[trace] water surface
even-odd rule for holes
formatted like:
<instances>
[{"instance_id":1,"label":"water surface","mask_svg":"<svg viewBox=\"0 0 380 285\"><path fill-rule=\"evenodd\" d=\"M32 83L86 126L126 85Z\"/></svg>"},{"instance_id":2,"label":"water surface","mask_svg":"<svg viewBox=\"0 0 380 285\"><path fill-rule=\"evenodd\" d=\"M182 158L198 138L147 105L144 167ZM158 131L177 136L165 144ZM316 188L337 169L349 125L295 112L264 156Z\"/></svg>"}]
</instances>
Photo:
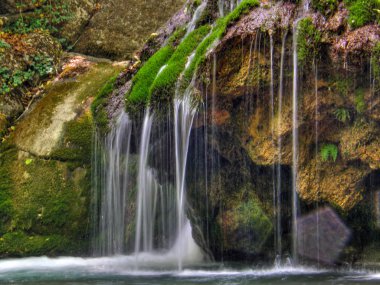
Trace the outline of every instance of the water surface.
<instances>
[{"instance_id":1,"label":"water surface","mask_svg":"<svg viewBox=\"0 0 380 285\"><path fill-rule=\"evenodd\" d=\"M245 267L240 269L224 267L218 264L201 267L194 267L179 271L173 269L171 259L164 255L143 254L138 256L126 256L91 258L62 257L53 259L45 257L5 260L0 261L0 283L27 284L43 284L47 285L60 284L80 285L93 284L216 284L310 284L380 284L380 273L365 271L339 271L325 270L308 267L287 267L262 269Z\"/></svg>"}]
</instances>

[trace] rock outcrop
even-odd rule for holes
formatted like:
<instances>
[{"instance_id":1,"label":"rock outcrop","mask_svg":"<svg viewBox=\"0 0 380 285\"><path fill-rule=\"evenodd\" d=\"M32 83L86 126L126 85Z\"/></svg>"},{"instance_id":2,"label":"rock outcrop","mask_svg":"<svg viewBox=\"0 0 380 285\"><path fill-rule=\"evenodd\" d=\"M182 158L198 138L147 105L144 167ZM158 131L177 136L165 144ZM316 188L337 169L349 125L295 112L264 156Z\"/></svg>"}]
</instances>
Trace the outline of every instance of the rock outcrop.
<instances>
[{"instance_id":1,"label":"rock outcrop","mask_svg":"<svg viewBox=\"0 0 380 285\"><path fill-rule=\"evenodd\" d=\"M90 106L95 96L106 82L125 68L124 64L113 63L107 60L92 59L70 53L63 60L63 66L58 76L47 85L43 98L34 104L15 125L4 139L0 151L0 210L2 218L0 229L0 257L51 255L88 254L88 248L90 225L91 162L93 127L93 121Z\"/></svg>"}]
</instances>

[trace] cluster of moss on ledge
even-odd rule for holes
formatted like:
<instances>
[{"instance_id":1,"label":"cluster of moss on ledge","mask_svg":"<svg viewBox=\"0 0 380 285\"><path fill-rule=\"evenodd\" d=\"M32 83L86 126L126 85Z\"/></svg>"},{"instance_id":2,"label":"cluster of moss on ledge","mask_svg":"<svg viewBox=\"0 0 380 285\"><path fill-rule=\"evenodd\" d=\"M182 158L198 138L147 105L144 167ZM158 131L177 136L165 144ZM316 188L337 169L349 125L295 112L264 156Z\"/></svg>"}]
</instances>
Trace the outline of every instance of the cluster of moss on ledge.
<instances>
[{"instance_id":1,"label":"cluster of moss on ledge","mask_svg":"<svg viewBox=\"0 0 380 285\"><path fill-rule=\"evenodd\" d=\"M378 42L374 48L372 53L371 62L371 63L373 70L374 85L375 89L376 92L380 90L380 42Z\"/></svg>"},{"instance_id":2,"label":"cluster of moss on ledge","mask_svg":"<svg viewBox=\"0 0 380 285\"><path fill-rule=\"evenodd\" d=\"M126 107L127 111L133 113L143 108L148 100L150 87L153 83L158 73L163 65L169 60L171 56L174 52L174 49L171 45L167 45L154 54L144 65L135 76L133 79L133 84L132 91L128 94L126 94Z\"/></svg>"},{"instance_id":3,"label":"cluster of moss on ledge","mask_svg":"<svg viewBox=\"0 0 380 285\"><path fill-rule=\"evenodd\" d=\"M380 2L376 0L345 0L345 3L349 11L349 15L348 22L352 28L358 28L372 22L380 22L380 11L379 13L380 6Z\"/></svg>"},{"instance_id":4,"label":"cluster of moss on ledge","mask_svg":"<svg viewBox=\"0 0 380 285\"><path fill-rule=\"evenodd\" d=\"M125 95L126 104L126 108L129 113L134 113L139 111L147 104L152 102L156 105L154 102L168 102L174 94L175 85L181 73L184 71L183 84L187 86L200 65L205 59L207 51L214 42L222 37L226 30L228 25L238 20L244 14L249 12L251 8L259 6L259 0L246 0L241 2L237 8L224 18L218 19L211 31L208 25L202 26L192 32L175 48L172 41L162 48L148 60L136 75L133 80L133 86L131 92ZM195 51L194 57L191 61L190 65L185 69L186 62L191 53Z\"/></svg>"},{"instance_id":5,"label":"cluster of moss on ledge","mask_svg":"<svg viewBox=\"0 0 380 285\"><path fill-rule=\"evenodd\" d=\"M320 31L315 27L311 18L304 18L299 22L297 30L297 41L298 61L301 66L305 66L313 61L314 58L319 55L320 47L322 36Z\"/></svg>"},{"instance_id":6,"label":"cluster of moss on ledge","mask_svg":"<svg viewBox=\"0 0 380 285\"><path fill-rule=\"evenodd\" d=\"M109 79L106 83L100 90L96 96L92 104L91 105L91 109L92 115L94 119L95 124L101 129L107 129L108 123L108 117L106 112L105 107L107 103L108 96L111 94L115 87L115 85L118 75L115 75L115 76Z\"/></svg>"},{"instance_id":7,"label":"cluster of moss on ledge","mask_svg":"<svg viewBox=\"0 0 380 285\"><path fill-rule=\"evenodd\" d=\"M189 34L177 48L164 68L161 73L157 75L150 88L149 92L150 98L149 97L150 102L153 106L157 106L161 104L165 105L171 99L175 92L175 86L178 79L181 73L185 68L188 58L195 49L204 38L210 30L210 26L202 26Z\"/></svg>"}]
</instances>

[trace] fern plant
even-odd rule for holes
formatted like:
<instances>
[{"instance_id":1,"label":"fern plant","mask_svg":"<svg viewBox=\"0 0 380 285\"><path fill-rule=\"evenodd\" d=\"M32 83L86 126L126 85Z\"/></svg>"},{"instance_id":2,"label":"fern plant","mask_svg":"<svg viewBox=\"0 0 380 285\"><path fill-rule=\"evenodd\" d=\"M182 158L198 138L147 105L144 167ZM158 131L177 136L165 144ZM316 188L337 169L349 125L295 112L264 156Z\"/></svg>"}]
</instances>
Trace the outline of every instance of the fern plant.
<instances>
[{"instance_id":1,"label":"fern plant","mask_svg":"<svg viewBox=\"0 0 380 285\"><path fill-rule=\"evenodd\" d=\"M334 162L337 160L338 154L338 147L334 144L324 144L322 147L320 152L322 161L326 162L327 161L331 158Z\"/></svg>"},{"instance_id":2,"label":"fern plant","mask_svg":"<svg viewBox=\"0 0 380 285\"><path fill-rule=\"evenodd\" d=\"M334 114L337 120L343 123L345 123L351 119L350 113L349 110L348 110L344 108L339 108L334 111Z\"/></svg>"}]
</instances>

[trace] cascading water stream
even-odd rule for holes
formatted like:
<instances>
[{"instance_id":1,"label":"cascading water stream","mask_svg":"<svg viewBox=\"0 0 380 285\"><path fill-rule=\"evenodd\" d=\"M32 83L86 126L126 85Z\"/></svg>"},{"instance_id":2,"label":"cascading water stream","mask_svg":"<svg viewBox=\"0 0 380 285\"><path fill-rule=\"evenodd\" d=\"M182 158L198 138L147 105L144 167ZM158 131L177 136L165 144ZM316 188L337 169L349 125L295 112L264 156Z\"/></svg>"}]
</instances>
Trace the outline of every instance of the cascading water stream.
<instances>
[{"instance_id":1,"label":"cascading water stream","mask_svg":"<svg viewBox=\"0 0 380 285\"><path fill-rule=\"evenodd\" d=\"M298 22L296 21L293 28L293 89L292 104L293 108L292 123L292 159L293 163L292 168L292 255L294 265L298 262L297 243L298 245L297 238L298 232L297 227L298 205L298 196L297 191L298 187L297 183L298 177L298 66L297 43L297 26Z\"/></svg>"},{"instance_id":2,"label":"cascading water stream","mask_svg":"<svg viewBox=\"0 0 380 285\"><path fill-rule=\"evenodd\" d=\"M149 144L152 126L153 118L148 109L145 114L142 131L140 146L138 179L137 183L138 187L137 200L136 235L135 242L135 253L137 257L139 252L148 252L153 250L153 238L154 216L153 210L154 204L153 197L156 195L157 187L152 171L148 166Z\"/></svg>"},{"instance_id":3,"label":"cascading water stream","mask_svg":"<svg viewBox=\"0 0 380 285\"><path fill-rule=\"evenodd\" d=\"M106 256L118 254L122 254L124 249L124 241L125 223L127 191L129 178L129 174L128 170L130 141L132 127L131 122L127 114L122 113L104 142L106 150L105 154L101 155L101 148L99 152L95 150L95 169L94 177L99 185L94 187L95 192L93 197L99 197L96 202L100 202L100 209L95 209L95 216L99 221L99 228L96 234L99 238L94 244L93 248L94 254L99 255ZM97 148L101 147L97 138L95 142ZM100 182L97 178L101 177Z\"/></svg>"},{"instance_id":4,"label":"cascading water stream","mask_svg":"<svg viewBox=\"0 0 380 285\"><path fill-rule=\"evenodd\" d=\"M184 39L194 30L197 24L199 19L202 15L207 5L207 1L203 1L197 8L194 13L192 19L189 23L187 27L187 30L185 36L182 38Z\"/></svg>"},{"instance_id":5,"label":"cascading water stream","mask_svg":"<svg viewBox=\"0 0 380 285\"><path fill-rule=\"evenodd\" d=\"M281 262L282 258L282 242L281 209L281 205L282 201L281 197L282 193L281 181L282 177L281 167L282 161L282 138L281 134L282 122L282 115L283 95L284 73L285 49L287 34L287 32L285 32L282 39L281 55L280 62L280 73L279 77L278 98L278 116L277 129L278 143L277 141L278 152L277 169L276 173L277 177L276 188L276 214L277 212L276 221L276 240L277 242L275 246L276 248L276 259Z\"/></svg>"},{"instance_id":6,"label":"cascading water stream","mask_svg":"<svg viewBox=\"0 0 380 285\"><path fill-rule=\"evenodd\" d=\"M185 92L183 98L174 98L174 125L175 141L176 163L176 178L177 200L178 229L179 233L178 239L182 241L182 229L186 221L184 210L185 204L185 186L186 171L187 159L189 143L190 133L196 111L191 107L191 98L189 92ZM178 252L178 266L181 271L182 268L182 253ZM182 249L178 248L179 251Z\"/></svg>"},{"instance_id":7,"label":"cascading water stream","mask_svg":"<svg viewBox=\"0 0 380 285\"><path fill-rule=\"evenodd\" d=\"M298 130L299 126L298 117L298 54L297 50L298 32L298 24L300 20L302 20L309 9L309 0L304 0L301 6L301 10L299 13L298 18L294 21L293 26L293 83L292 106L293 110L292 119L292 258L293 264L298 264L298 230L297 226L298 210L298 166L299 144Z\"/></svg>"},{"instance_id":8,"label":"cascading water stream","mask_svg":"<svg viewBox=\"0 0 380 285\"><path fill-rule=\"evenodd\" d=\"M319 116L319 109L318 111L319 104L318 83L318 66L315 59L314 58L315 74L315 127L315 155L316 159L319 154L319 132L318 134L319 128L319 122L318 124ZM317 227L317 257L318 265L319 267L320 257L320 222L319 211L317 211L316 216L317 222L316 229ZM317 195L317 202L316 204L317 210L319 209L319 202L318 202L320 198L319 191L319 168L318 159L317 159L316 170L316 182L318 186Z\"/></svg>"},{"instance_id":9,"label":"cascading water stream","mask_svg":"<svg viewBox=\"0 0 380 285\"><path fill-rule=\"evenodd\" d=\"M270 40L270 117L272 145L275 149L274 130L274 107L275 109L274 102L274 58L273 60L274 55L274 51L273 36L271 31L269 32ZM274 222L275 228L274 226L275 232L274 236L275 252L275 259L277 259L278 251L278 237L277 233L278 229L277 224L277 220L280 216L280 213L277 212L277 205L276 184L277 180L276 179L276 167L274 162L272 168L272 184L273 206Z\"/></svg>"}]
</instances>

